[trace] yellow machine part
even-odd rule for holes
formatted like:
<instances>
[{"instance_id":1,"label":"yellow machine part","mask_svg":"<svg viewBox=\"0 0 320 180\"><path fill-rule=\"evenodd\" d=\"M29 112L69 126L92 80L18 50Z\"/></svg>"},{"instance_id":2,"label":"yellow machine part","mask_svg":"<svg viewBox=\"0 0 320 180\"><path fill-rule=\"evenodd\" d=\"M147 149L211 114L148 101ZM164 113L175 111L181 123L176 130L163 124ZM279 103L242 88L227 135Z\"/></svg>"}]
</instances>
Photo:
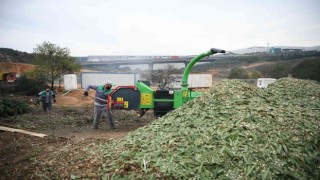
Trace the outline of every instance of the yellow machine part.
<instances>
[{"instance_id":1,"label":"yellow machine part","mask_svg":"<svg viewBox=\"0 0 320 180\"><path fill-rule=\"evenodd\" d=\"M183 98L187 98L188 94L188 91L183 91L182 94Z\"/></svg>"},{"instance_id":2,"label":"yellow machine part","mask_svg":"<svg viewBox=\"0 0 320 180\"><path fill-rule=\"evenodd\" d=\"M129 106L129 102L128 101L124 101L124 108L128 108Z\"/></svg>"},{"instance_id":3,"label":"yellow machine part","mask_svg":"<svg viewBox=\"0 0 320 180\"><path fill-rule=\"evenodd\" d=\"M141 93L140 105L152 105L152 94L148 93Z\"/></svg>"}]
</instances>

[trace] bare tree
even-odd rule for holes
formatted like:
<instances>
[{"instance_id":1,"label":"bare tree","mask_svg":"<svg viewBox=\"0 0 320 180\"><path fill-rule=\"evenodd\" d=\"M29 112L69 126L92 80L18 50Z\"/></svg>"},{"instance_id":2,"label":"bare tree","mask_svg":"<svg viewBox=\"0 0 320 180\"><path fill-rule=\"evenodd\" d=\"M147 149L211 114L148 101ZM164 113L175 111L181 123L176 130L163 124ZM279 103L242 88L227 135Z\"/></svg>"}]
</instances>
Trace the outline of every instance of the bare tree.
<instances>
[{"instance_id":1,"label":"bare tree","mask_svg":"<svg viewBox=\"0 0 320 180\"><path fill-rule=\"evenodd\" d=\"M175 80L174 74L179 74L181 73L179 69L170 64L169 64L162 69L157 70L153 70L150 74L145 75L145 79L150 81L159 85L160 88L164 88L166 85L167 84Z\"/></svg>"}]
</instances>

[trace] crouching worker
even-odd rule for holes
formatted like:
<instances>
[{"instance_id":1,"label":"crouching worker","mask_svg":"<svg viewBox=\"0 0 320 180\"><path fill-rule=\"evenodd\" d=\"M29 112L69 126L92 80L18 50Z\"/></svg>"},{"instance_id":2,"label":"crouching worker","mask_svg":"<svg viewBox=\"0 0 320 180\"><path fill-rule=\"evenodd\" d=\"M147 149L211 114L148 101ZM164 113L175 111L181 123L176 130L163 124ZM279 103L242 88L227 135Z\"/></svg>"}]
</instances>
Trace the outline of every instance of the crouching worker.
<instances>
[{"instance_id":1,"label":"crouching worker","mask_svg":"<svg viewBox=\"0 0 320 180\"><path fill-rule=\"evenodd\" d=\"M110 110L108 110L107 105L107 97L110 92L111 92L112 83L113 82L109 81L104 85L97 86L95 85L89 85L85 90L84 95L88 97L88 93L89 89L93 89L96 91L94 105L94 116L93 127L94 129L98 129L99 121L100 121L101 113L106 119L111 129L115 129L115 128L112 116Z\"/></svg>"},{"instance_id":2,"label":"crouching worker","mask_svg":"<svg viewBox=\"0 0 320 180\"><path fill-rule=\"evenodd\" d=\"M51 112L52 106L52 102L56 103L55 96L54 92L49 89L49 87L47 87L45 91L43 91L38 94L39 98L42 103L43 111L46 112Z\"/></svg>"}]
</instances>

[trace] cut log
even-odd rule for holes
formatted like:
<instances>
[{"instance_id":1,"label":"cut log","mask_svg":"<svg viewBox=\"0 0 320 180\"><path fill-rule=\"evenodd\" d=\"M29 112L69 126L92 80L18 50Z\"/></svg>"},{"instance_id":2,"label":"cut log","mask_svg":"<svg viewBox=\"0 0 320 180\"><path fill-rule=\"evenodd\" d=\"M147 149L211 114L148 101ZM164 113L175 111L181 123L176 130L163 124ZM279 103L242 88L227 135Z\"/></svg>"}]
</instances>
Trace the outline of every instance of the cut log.
<instances>
[{"instance_id":1,"label":"cut log","mask_svg":"<svg viewBox=\"0 0 320 180\"><path fill-rule=\"evenodd\" d=\"M44 134L43 134L29 131L20 129L12 128L8 127L0 126L0 131L16 132L26 134L33 136L40 137L42 138L48 135Z\"/></svg>"}]
</instances>

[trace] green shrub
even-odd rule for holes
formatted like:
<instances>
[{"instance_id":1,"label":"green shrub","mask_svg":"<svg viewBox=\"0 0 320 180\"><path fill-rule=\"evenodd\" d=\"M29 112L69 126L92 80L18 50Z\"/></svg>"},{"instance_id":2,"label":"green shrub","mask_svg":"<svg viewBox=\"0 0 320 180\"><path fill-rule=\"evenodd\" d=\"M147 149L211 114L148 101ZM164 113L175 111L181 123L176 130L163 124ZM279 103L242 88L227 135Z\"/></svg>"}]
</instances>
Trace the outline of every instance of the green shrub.
<instances>
[{"instance_id":1,"label":"green shrub","mask_svg":"<svg viewBox=\"0 0 320 180\"><path fill-rule=\"evenodd\" d=\"M320 58L316 58L314 59L307 59L298 64L294 67L293 68L291 72L292 72L293 77L299 78L302 79L307 79L320 81Z\"/></svg>"},{"instance_id":2,"label":"green shrub","mask_svg":"<svg viewBox=\"0 0 320 180\"><path fill-rule=\"evenodd\" d=\"M263 77L277 78L288 77L288 74L290 74L291 69L290 65L288 65L285 63L276 63L278 64L274 64L265 66L258 68L257 68L259 72L263 75Z\"/></svg>"},{"instance_id":3,"label":"green shrub","mask_svg":"<svg viewBox=\"0 0 320 180\"><path fill-rule=\"evenodd\" d=\"M261 77L261 74L258 72L254 70L244 69L240 67L236 67L231 70L229 78L242 79L255 79Z\"/></svg>"},{"instance_id":4,"label":"green shrub","mask_svg":"<svg viewBox=\"0 0 320 180\"><path fill-rule=\"evenodd\" d=\"M7 98L3 97L1 97L0 100L0 117L12 116L12 115L25 113L28 112L28 104L25 102L17 100Z\"/></svg>"},{"instance_id":5,"label":"green shrub","mask_svg":"<svg viewBox=\"0 0 320 180\"><path fill-rule=\"evenodd\" d=\"M31 79L24 75L22 75L18 80L16 85L15 88L15 92L22 95L32 96L38 94L41 90L45 89L47 85L44 80L39 80Z\"/></svg>"},{"instance_id":6,"label":"green shrub","mask_svg":"<svg viewBox=\"0 0 320 180\"><path fill-rule=\"evenodd\" d=\"M249 78L249 74L248 73L245 69L239 67L235 67L237 68L234 68L231 70L229 78L232 78L245 79Z\"/></svg>"}]
</instances>

